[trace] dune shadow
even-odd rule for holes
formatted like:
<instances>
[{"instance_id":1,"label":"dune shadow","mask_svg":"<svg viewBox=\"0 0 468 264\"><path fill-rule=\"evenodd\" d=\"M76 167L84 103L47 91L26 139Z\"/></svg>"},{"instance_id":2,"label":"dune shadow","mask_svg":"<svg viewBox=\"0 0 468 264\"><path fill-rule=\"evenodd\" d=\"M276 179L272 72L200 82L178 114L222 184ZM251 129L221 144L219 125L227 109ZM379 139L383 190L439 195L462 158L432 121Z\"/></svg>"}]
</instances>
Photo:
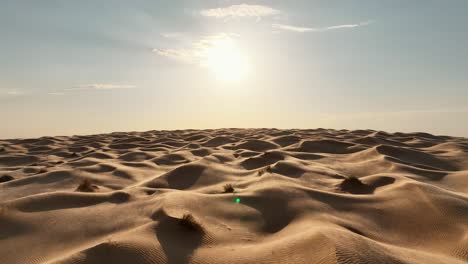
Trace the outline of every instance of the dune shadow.
<instances>
[{"instance_id":1,"label":"dune shadow","mask_svg":"<svg viewBox=\"0 0 468 264\"><path fill-rule=\"evenodd\" d=\"M361 182L356 182L345 179L337 186L340 191L352 194L371 194L374 192L375 188Z\"/></svg>"},{"instance_id":2,"label":"dune shadow","mask_svg":"<svg viewBox=\"0 0 468 264\"><path fill-rule=\"evenodd\" d=\"M204 233L198 230L191 230L179 224L179 219L168 215L162 217L159 223L155 228L156 236L167 258L167 264L176 264L189 263L193 252L201 245Z\"/></svg>"},{"instance_id":3,"label":"dune shadow","mask_svg":"<svg viewBox=\"0 0 468 264\"><path fill-rule=\"evenodd\" d=\"M395 182L395 179L391 177L383 176L381 177L380 177L370 183L369 184L376 189L380 187L382 187L391 184Z\"/></svg>"},{"instance_id":4,"label":"dune shadow","mask_svg":"<svg viewBox=\"0 0 468 264\"><path fill-rule=\"evenodd\" d=\"M316 154L308 153L303 153L297 152L299 153L290 153L291 156L298 159L305 160L317 160L323 158L324 156Z\"/></svg>"},{"instance_id":5,"label":"dune shadow","mask_svg":"<svg viewBox=\"0 0 468 264\"><path fill-rule=\"evenodd\" d=\"M4 176L0 176L0 183L2 183L14 180L15 178L9 175L2 175Z\"/></svg>"},{"instance_id":6,"label":"dune shadow","mask_svg":"<svg viewBox=\"0 0 468 264\"><path fill-rule=\"evenodd\" d=\"M245 160L241 163L241 166L248 170L256 169L270 165L284 159L283 155L279 153L271 152L265 152L265 153L258 157L249 158Z\"/></svg>"},{"instance_id":7,"label":"dune shadow","mask_svg":"<svg viewBox=\"0 0 468 264\"><path fill-rule=\"evenodd\" d=\"M178 154L168 154L161 157L155 158L154 157L151 161L157 165L177 165L190 162L183 156Z\"/></svg>"},{"instance_id":8,"label":"dune shadow","mask_svg":"<svg viewBox=\"0 0 468 264\"><path fill-rule=\"evenodd\" d=\"M366 236L362 231L358 230L358 229L348 225L342 225L342 227L350 231L351 232L352 232L361 236Z\"/></svg>"},{"instance_id":9,"label":"dune shadow","mask_svg":"<svg viewBox=\"0 0 468 264\"><path fill-rule=\"evenodd\" d=\"M196 156L200 157L204 157L210 154L210 151L208 149L202 148L198 148L191 150L191 153Z\"/></svg>"},{"instance_id":10,"label":"dune shadow","mask_svg":"<svg viewBox=\"0 0 468 264\"><path fill-rule=\"evenodd\" d=\"M386 145L381 145L375 148L380 154L385 155L387 159L393 162L399 163L424 169L446 171L454 171L458 170L457 166L449 162L431 154L416 150L408 148L397 147Z\"/></svg>"},{"instance_id":11,"label":"dune shadow","mask_svg":"<svg viewBox=\"0 0 468 264\"><path fill-rule=\"evenodd\" d=\"M234 146L225 146L222 148L233 150L244 149L254 151L265 151L278 148L280 146L279 145L271 143L272 142L262 140L254 139L248 139L250 140L246 140L241 143Z\"/></svg>"},{"instance_id":12,"label":"dune shadow","mask_svg":"<svg viewBox=\"0 0 468 264\"><path fill-rule=\"evenodd\" d=\"M74 175L72 172L65 170L62 170L58 171L54 171L46 173L47 174L36 175L25 177L9 183L9 186L13 187L17 187L24 186L30 184L48 184L69 180L73 180Z\"/></svg>"},{"instance_id":13,"label":"dune shadow","mask_svg":"<svg viewBox=\"0 0 468 264\"><path fill-rule=\"evenodd\" d=\"M11 217L9 217L3 212L4 208L0 206L0 226L1 224L2 228L0 231L0 240L6 240L13 237L22 235L27 234L32 231L32 228L28 224Z\"/></svg>"},{"instance_id":14,"label":"dune shadow","mask_svg":"<svg viewBox=\"0 0 468 264\"><path fill-rule=\"evenodd\" d=\"M293 220L295 216L292 212L288 211L288 200L284 199L284 195L275 195L274 193L270 193L262 196L254 197L246 197L242 199L242 204L250 207L258 211L261 215L264 222L261 228L262 232L270 233L274 233L278 232L284 228Z\"/></svg>"},{"instance_id":15,"label":"dune shadow","mask_svg":"<svg viewBox=\"0 0 468 264\"><path fill-rule=\"evenodd\" d=\"M271 140L282 147L288 146L294 144L295 144L301 141L301 139L299 136L291 135L283 135Z\"/></svg>"},{"instance_id":16,"label":"dune shadow","mask_svg":"<svg viewBox=\"0 0 468 264\"><path fill-rule=\"evenodd\" d=\"M107 202L117 204L124 203L130 200L130 196L127 192L119 191L118 192L97 194L98 193L84 193L56 192L45 195L39 195L32 199L27 200L20 204L16 205L16 208L20 211L29 213L49 211L76 208L88 207Z\"/></svg>"},{"instance_id":17,"label":"dune shadow","mask_svg":"<svg viewBox=\"0 0 468 264\"><path fill-rule=\"evenodd\" d=\"M190 164L188 165L181 166L169 172L161 177L161 179L166 179L169 186L169 188L182 190L187 189L194 185L196 183L206 167L199 165Z\"/></svg>"},{"instance_id":18,"label":"dune shadow","mask_svg":"<svg viewBox=\"0 0 468 264\"><path fill-rule=\"evenodd\" d=\"M36 156L30 155L12 155L10 156L6 156L0 157L0 167L20 166L24 166L28 165L32 166L32 164L40 160Z\"/></svg>"},{"instance_id":19,"label":"dune shadow","mask_svg":"<svg viewBox=\"0 0 468 264\"><path fill-rule=\"evenodd\" d=\"M300 178L306 171L292 163L284 161L279 161L272 169L273 172L281 175L284 176L292 178Z\"/></svg>"},{"instance_id":20,"label":"dune shadow","mask_svg":"<svg viewBox=\"0 0 468 264\"><path fill-rule=\"evenodd\" d=\"M207 141L204 143L202 143L203 146L210 147L216 147L224 145L238 141L234 138L222 136L218 136L213 138L212 138Z\"/></svg>"},{"instance_id":21,"label":"dune shadow","mask_svg":"<svg viewBox=\"0 0 468 264\"><path fill-rule=\"evenodd\" d=\"M353 194L373 194L376 189L383 186L391 184L395 182L395 179L391 177L380 177L368 183L365 183L356 178L346 178L338 185L338 189L341 191Z\"/></svg>"},{"instance_id":22,"label":"dune shadow","mask_svg":"<svg viewBox=\"0 0 468 264\"><path fill-rule=\"evenodd\" d=\"M320 153L341 154L348 154L360 151L364 149L362 146L353 143L335 140L327 139L321 140L309 140L302 142L298 148L294 148L289 150L300 152L313 153Z\"/></svg>"},{"instance_id":23,"label":"dune shadow","mask_svg":"<svg viewBox=\"0 0 468 264\"><path fill-rule=\"evenodd\" d=\"M459 145L464 152L468 152L468 143L460 143Z\"/></svg>"}]
</instances>

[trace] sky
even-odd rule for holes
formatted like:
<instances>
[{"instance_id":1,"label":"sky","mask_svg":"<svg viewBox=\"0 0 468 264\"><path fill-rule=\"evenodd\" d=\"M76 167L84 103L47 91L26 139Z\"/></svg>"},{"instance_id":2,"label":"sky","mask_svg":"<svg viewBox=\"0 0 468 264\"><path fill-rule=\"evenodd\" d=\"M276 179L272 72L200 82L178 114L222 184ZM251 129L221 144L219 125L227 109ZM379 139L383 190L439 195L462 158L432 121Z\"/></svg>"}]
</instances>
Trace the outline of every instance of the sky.
<instances>
[{"instance_id":1,"label":"sky","mask_svg":"<svg viewBox=\"0 0 468 264\"><path fill-rule=\"evenodd\" d=\"M393 132L422 132L468 137L468 15L468 0L380 0L308 0L272 1L151 0L76 1L66 0L7 0L0 3L0 138L14 138L170 129L242 127L372 129Z\"/></svg>"}]
</instances>

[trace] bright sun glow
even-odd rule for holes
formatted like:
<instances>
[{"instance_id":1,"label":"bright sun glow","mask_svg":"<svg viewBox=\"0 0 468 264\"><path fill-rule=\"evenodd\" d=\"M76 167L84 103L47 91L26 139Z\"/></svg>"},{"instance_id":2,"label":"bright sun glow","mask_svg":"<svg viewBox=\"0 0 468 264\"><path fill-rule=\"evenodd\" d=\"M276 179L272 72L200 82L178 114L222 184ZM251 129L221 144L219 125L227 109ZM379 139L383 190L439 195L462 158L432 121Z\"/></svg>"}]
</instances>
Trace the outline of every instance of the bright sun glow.
<instances>
[{"instance_id":1,"label":"bright sun glow","mask_svg":"<svg viewBox=\"0 0 468 264\"><path fill-rule=\"evenodd\" d=\"M225 81L239 81L244 79L247 77L249 70L249 63L247 58L236 45L232 39L228 38L220 38L212 42L212 45L206 50L202 64L204 66L214 73L217 79Z\"/></svg>"}]
</instances>

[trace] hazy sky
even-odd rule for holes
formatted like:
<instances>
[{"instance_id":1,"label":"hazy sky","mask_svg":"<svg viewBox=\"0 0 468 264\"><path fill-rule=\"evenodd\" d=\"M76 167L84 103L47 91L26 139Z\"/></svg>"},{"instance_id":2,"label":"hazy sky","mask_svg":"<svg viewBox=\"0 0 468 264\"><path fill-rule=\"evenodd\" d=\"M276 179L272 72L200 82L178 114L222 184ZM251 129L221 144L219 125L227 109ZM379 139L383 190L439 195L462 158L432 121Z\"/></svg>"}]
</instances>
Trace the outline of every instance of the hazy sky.
<instances>
[{"instance_id":1,"label":"hazy sky","mask_svg":"<svg viewBox=\"0 0 468 264\"><path fill-rule=\"evenodd\" d=\"M0 8L0 138L33 137L47 135L65 135L158 129L206 128L233 127L324 128L371 129L393 131L423 131L439 134L468 136L468 0L427 0L423 1L393 0L384 1L368 0L240 1L168 1L116 0L112 1L30 0L1 0Z\"/></svg>"}]
</instances>

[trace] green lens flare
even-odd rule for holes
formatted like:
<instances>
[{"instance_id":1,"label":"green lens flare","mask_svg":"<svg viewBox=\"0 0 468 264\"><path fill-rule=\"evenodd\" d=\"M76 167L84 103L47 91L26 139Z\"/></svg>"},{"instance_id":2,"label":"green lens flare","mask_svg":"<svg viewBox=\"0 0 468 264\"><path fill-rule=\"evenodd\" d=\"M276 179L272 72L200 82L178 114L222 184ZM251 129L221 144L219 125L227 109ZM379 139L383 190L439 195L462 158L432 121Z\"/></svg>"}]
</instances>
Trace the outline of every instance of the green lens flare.
<instances>
[{"instance_id":1,"label":"green lens flare","mask_svg":"<svg viewBox=\"0 0 468 264\"><path fill-rule=\"evenodd\" d=\"M235 202L238 203L240 203L240 198L236 198Z\"/></svg>"}]
</instances>

